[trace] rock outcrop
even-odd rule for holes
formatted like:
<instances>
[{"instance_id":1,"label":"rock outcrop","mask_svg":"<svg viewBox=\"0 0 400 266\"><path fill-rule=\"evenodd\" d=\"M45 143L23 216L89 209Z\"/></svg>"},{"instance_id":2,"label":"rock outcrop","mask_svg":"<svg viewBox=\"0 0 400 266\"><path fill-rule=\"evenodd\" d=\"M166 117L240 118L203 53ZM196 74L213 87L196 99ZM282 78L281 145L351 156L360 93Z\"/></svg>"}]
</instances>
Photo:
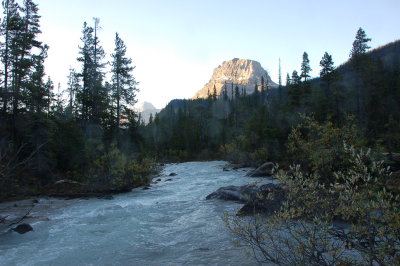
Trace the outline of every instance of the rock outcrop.
<instances>
[{"instance_id":1,"label":"rock outcrop","mask_svg":"<svg viewBox=\"0 0 400 266\"><path fill-rule=\"evenodd\" d=\"M262 78L265 84L264 87L272 88L277 87L277 84L272 81L267 71L263 69L263 68L259 62L252 60L247 60L235 58L235 59L229 61L225 61L215 69L211 79L201 90L196 93L193 99L202 98L207 98L208 92L212 94L215 85L217 95L221 95L225 86L227 87L228 97L231 97L231 89L236 87L236 84L239 88L240 92L245 88L246 93L250 94L254 92L256 84L258 85L258 89L261 90Z\"/></svg>"}]
</instances>

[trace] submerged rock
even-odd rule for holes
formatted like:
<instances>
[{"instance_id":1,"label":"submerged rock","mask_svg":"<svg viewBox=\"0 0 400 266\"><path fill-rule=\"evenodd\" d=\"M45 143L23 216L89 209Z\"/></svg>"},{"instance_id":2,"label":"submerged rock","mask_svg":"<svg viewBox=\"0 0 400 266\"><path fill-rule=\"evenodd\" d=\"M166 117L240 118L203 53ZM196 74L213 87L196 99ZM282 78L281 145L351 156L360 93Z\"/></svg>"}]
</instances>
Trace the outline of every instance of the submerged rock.
<instances>
[{"instance_id":1,"label":"submerged rock","mask_svg":"<svg viewBox=\"0 0 400 266\"><path fill-rule=\"evenodd\" d=\"M168 175L170 176L177 176L177 174L173 172Z\"/></svg>"},{"instance_id":2,"label":"submerged rock","mask_svg":"<svg viewBox=\"0 0 400 266\"><path fill-rule=\"evenodd\" d=\"M24 234L30 231L33 231L33 227L32 229L31 225L27 224L21 224L16 227L12 229L14 231L20 234Z\"/></svg>"},{"instance_id":3,"label":"submerged rock","mask_svg":"<svg viewBox=\"0 0 400 266\"><path fill-rule=\"evenodd\" d=\"M111 195L102 195L104 196L99 196L98 199L112 200L115 198Z\"/></svg>"}]
</instances>

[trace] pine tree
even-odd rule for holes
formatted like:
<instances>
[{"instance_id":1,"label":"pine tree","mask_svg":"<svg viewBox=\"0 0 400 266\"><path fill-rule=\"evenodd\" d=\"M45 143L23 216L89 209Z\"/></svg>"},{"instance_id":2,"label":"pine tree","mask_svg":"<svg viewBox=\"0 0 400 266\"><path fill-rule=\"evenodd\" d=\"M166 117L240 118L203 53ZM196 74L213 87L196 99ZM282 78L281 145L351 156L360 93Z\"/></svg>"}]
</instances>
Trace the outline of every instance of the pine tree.
<instances>
[{"instance_id":1,"label":"pine tree","mask_svg":"<svg viewBox=\"0 0 400 266\"><path fill-rule=\"evenodd\" d=\"M352 48L350 52L350 58L353 64L353 68L357 75L356 80L355 86L356 96L355 94L356 102L356 106L357 110L356 110L358 118L361 118L362 114L362 97L363 99L362 90L362 77L363 69L368 65L367 60L365 56L366 52L370 47L366 44L372 39L367 38L365 31L360 27L357 32Z\"/></svg>"},{"instance_id":2,"label":"pine tree","mask_svg":"<svg viewBox=\"0 0 400 266\"><path fill-rule=\"evenodd\" d=\"M100 125L105 119L107 115L108 103L108 93L106 89L103 85L103 78L104 74L102 70L106 65L102 61L105 56L104 50L100 45L97 35L98 25L98 20L95 18L95 28L88 26L86 22L84 24L81 40L84 46L80 47L80 56L77 60L82 63L82 71L80 74L83 84L81 90L77 93L77 97L80 107L81 118L85 121L90 121Z\"/></svg>"},{"instance_id":3,"label":"pine tree","mask_svg":"<svg viewBox=\"0 0 400 266\"><path fill-rule=\"evenodd\" d=\"M320 62L321 69L320 74L321 82L324 87L325 101L327 104L324 109L329 112L329 108L330 110L332 105L332 101L333 99L334 111L334 117L337 124L339 124L341 117L339 109L339 102L340 94L339 96L338 86L334 84L338 79L339 75L335 69L333 60L331 56L326 51Z\"/></svg>"},{"instance_id":4,"label":"pine tree","mask_svg":"<svg viewBox=\"0 0 400 266\"><path fill-rule=\"evenodd\" d=\"M217 100L217 92L215 84L214 83L212 98L214 101Z\"/></svg>"},{"instance_id":5,"label":"pine tree","mask_svg":"<svg viewBox=\"0 0 400 266\"><path fill-rule=\"evenodd\" d=\"M6 113L9 107L9 102L11 98L12 80L11 82L12 75L11 75L13 63L14 58L12 50L17 34L20 31L22 22L21 23L21 18L18 12L20 8L18 4L13 0L4 0L2 4L4 11L4 16L3 20L1 24L1 33L4 37L4 42L1 43L1 60L3 64L4 68L1 74L4 76L4 77L0 91L0 98L2 102L2 109L3 113Z\"/></svg>"},{"instance_id":6,"label":"pine tree","mask_svg":"<svg viewBox=\"0 0 400 266\"><path fill-rule=\"evenodd\" d=\"M282 102L282 84L281 67L281 61L279 57L279 68L278 85L278 101L280 105Z\"/></svg>"},{"instance_id":7,"label":"pine tree","mask_svg":"<svg viewBox=\"0 0 400 266\"><path fill-rule=\"evenodd\" d=\"M79 74L72 68L70 68L70 72L68 76L68 82L67 87L68 101L67 114L68 114L71 119L75 111L76 105L76 95L80 90L81 89L80 85Z\"/></svg>"},{"instance_id":8,"label":"pine tree","mask_svg":"<svg viewBox=\"0 0 400 266\"><path fill-rule=\"evenodd\" d=\"M44 80L45 73L44 70L44 62L47 57L48 46L44 45L40 54L32 57L34 68L33 72L30 74L29 79L26 83L26 87L24 95L23 100L29 111L37 113L41 113L48 108L51 96L51 93L45 85Z\"/></svg>"},{"instance_id":9,"label":"pine tree","mask_svg":"<svg viewBox=\"0 0 400 266\"><path fill-rule=\"evenodd\" d=\"M288 88L288 97L289 105L292 107L299 107L301 102L302 95L301 84L301 78L296 70L295 69L292 73L291 79L290 81L290 85Z\"/></svg>"},{"instance_id":10,"label":"pine tree","mask_svg":"<svg viewBox=\"0 0 400 266\"><path fill-rule=\"evenodd\" d=\"M226 82L225 81L223 88L223 100L226 101L228 100L228 95Z\"/></svg>"},{"instance_id":11,"label":"pine tree","mask_svg":"<svg viewBox=\"0 0 400 266\"><path fill-rule=\"evenodd\" d=\"M240 97L240 92L239 87L237 84L235 87L235 99L239 99Z\"/></svg>"},{"instance_id":12,"label":"pine tree","mask_svg":"<svg viewBox=\"0 0 400 266\"><path fill-rule=\"evenodd\" d=\"M320 65L322 68L320 72L320 77L325 81L329 81L331 77L330 76L330 75L335 68L333 67L334 63L332 59L332 58L333 57L326 52L325 53L323 57L320 62Z\"/></svg>"},{"instance_id":13,"label":"pine tree","mask_svg":"<svg viewBox=\"0 0 400 266\"><path fill-rule=\"evenodd\" d=\"M41 33L39 22L41 17L38 14L38 5L31 0L25 0L21 9L23 16L21 22L20 34L15 35L17 36L14 42L13 52L16 60L14 61L13 74L14 78L13 83L14 86L13 91L13 114L15 115L19 112L20 104L25 100L22 99L26 89L27 80L35 67L34 64L38 62L35 58L37 56L31 52L36 48L41 51L47 56L48 47L43 47L43 44L36 39L37 35ZM39 55L41 58L43 55Z\"/></svg>"},{"instance_id":14,"label":"pine tree","mask_svg":"<svg viewBox=\"0 0 400 266\"><path fill-rule=\"evenodd\" d=\"M366 53L366 51L370 48L367 43L371 41L371 39L369 38L367 38L367 36L364 30L360 27L357 32L356 35L352 48L350 52L350 57L353 58Z\"/></svg>"},{"instance_id":15,"label":"pine tree","mask_svg":"<svg viewBox=\"0 0 400 266\"><path fill-rule=\"evenodd\" d=\"M286 80L286 86L289 86L291 83L291 81L289 73L287 73Z\"/></svg>"},{"instance_id":16,"label":"pine tree","mask_svg":"<svg viewBox=\"0 0 400 266\"><path fill-rule=\"evenodd\" d=\"M129 107L129 105L132 105L136 103L135 94L138 90L136 86L137 84L131 72L132 72L135 67L132 66L132 59L126 57L126 52L127 48L123 41L116 32L115 42L115 46L114 53L111 55L113 59L112 66L112 73L113 91L112 93L113 105L116 109L115 123L119 128L121 120Z\"/></svg>"},{"instance_id":17,"label":"pine tree","mask_svg":"<svg viewBox=\"0 0 400 266\"><path fill-rule=\"evenodd\" d=\"M308 59L308 55L305 51L303 54L303 58L301 66L301 75L300 77L304 80L302 81L306 82L308 81L310 77L310 73L312 69L311 70L310 64L309 57Z\"/></svg>"}]
</instances>

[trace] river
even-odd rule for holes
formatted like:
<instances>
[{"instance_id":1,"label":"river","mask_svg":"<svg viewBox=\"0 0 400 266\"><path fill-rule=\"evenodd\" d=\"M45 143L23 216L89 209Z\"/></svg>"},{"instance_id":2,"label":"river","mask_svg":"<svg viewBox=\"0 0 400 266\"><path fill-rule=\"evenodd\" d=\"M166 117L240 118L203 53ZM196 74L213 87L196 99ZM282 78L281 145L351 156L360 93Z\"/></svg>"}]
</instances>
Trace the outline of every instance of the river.
<instances>
[{"instance_id":1,"label":"river","mask_svg":"<svg viewBox=\"0 0 400 266\"><path fill-rule=\"evenodd\" d=\"M216 200L205 200L206 196L222 186L247 184L253 180L243 176L248 169L240 169L236 171L222 171L226 162L218 161L214 162L194 162L166 165L161 176L162 181L152 185L150 190L135 189L129 193L114 196L114 200L94 199L57 200L53 199L41 199L29 215L40 217L48 217L49 221L32 221L33 232L20 235L15 232L0 232L0 265L162 265L255 265L256 261L244 255L243 250L232 247L232 237L220 219L224 212L234 213L241 205L236 203ZM6 212L12 203L0 204L1 211ZM176 173L176 176L169 177L169 173ZM9 215L13 215L11 210Z\"/></svg>"}]
</instances>

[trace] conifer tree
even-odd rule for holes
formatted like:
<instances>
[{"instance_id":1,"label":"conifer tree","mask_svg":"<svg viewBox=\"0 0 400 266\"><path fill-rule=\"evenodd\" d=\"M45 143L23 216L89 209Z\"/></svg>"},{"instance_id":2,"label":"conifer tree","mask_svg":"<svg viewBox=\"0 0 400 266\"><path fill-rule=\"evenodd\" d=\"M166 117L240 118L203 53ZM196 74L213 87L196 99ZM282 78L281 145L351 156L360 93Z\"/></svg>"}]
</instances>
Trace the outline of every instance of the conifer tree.
<instances>
[{"instance_id":1,"label":"conifer tree","mask_svg":"<svg viewBox=\"0 0 400 266\"><path fill-rule=\"evenodd\" d=\"M367 43L371 41L371 39L367 37L365 31L360 27L358 30L350 52L350 60L352 61L354 70L358 75L355 86L356 96L355 94L356 102L356 106L357 110L356 111L358 118L361 118L362 113L361 108L362 110L362 97L363 99L362 90L362 78L361 76L364 71L362 70L367 64L365 55L367 50L370 48Z\"/></svg>"},{"instance_id":2,"label":"conifer tree","mask_svg":"<svg viewBox=\"0 0 400 266\"><path fill-rule=\"evenodd\" d=\"M11 99L12 80L12 75L11 75L14 57L15 52L13 52L13 45L17 36L17 34L20 30L21 26L21 18L18 12L20 8L18 4L13 0L2 0L2 5L4 12L4 17L1 24L1 34L4 38L4 41L0 44L2 49L1 54L1 60L3 64L2 77L3 75L2 85L0 89L0 98L2 102L2 109L3 113L6 113L9 107L9 102Z\"/></svg>"},{"instance_id":3,"label":"conifer tree","mask_svg":"<svg viewBox=\"0 0 400 266\"><path fill-rule=\"evenodd\" d=\"M67 113L71 119L75 111L76 105L75 100L76 102L76 94L80 91L81 87L80 88L79 74L72 68L70 68L70 72L68 76L68 81L67 86L68 102Z\"/></svg>"},{"instance_id":4,"label":"conifer tree","mask_svg":"<svg viewBox=\"0 0 400 266\"><path fill-rule=\"evenodd\" d=\"M223 100L226 101L228 100L228 95L226 82L225 81L223 88Z\"/></svg>"},{"instance_id":5,"label":"conifer tree","mask_svg":"<svg viewBox=\"0 0 400 266\"><path fill-rule=\"evenodd\" d=\"M278 101L280 105L282 101L282 83L281 66L281 61L279 57L279 68L278 85Z\"/></svg>"},{"instance_id":6,"label":"conifer tree","mask_svg":"<svg viewBox=\"0 0 400 266\"><path fill-rule=\"evenodd\" d=\"M108 94L102 82L104 74L102 70L106 65L102 61L105 56L104 49L100 46L97 34L98 26L98 20L95 19L95 28L91 27L85 22L84 23L81 40L84 46L80 47L80 56L77 60L82 63L82 71L80 74L83 84L81 89L77 94L77 98L79 102L81 111L81 116L84 121L90 121L99 124L104 121L107 114L108 102Z\"/></svg>"},{"instance_id":7,"label":"conifer tree","mask_svg":"<svg viewBox=\"0 0 400 266\"><path fill-rule=\"evenodd\" d=\"M308 59L308 54L305 52L304 51L301 67L301 78L302 78L304 82L306 82L308 81L310 77L310 73L312 69L311 70L310 64L309 57Z\"/></svg>"},{"instance_id":8,"label":"conifer tree","mask_svg":"<svg viewBox=\"0 0 400 266\"><path fill-rule=\"evenodd\" d=\"M51 92L48 87L46 87L43 79L45 75L44 68L44 62L47 57L48 46L44 45L40 54L32 57L34 68L33 72L30 74L29 79L26 83L26 87L23 100L29 111L37 113L42 113L49 106L51 98Z\"/></svg>"},{"instance_id":9,"label":"conifer tree","mask_svg":"<svg viewBox=\"0 0 400 266\"><path fill-rule=\"evenodd\" d=\"M112 75L113 89L112 93L113 105L116 110L115 124L119 127L121 120L126 114L128 107L136 103L136 93L138 90L136 86L137 84L134 77L133 78L132 72L135 67L132 66L132 59L126 57L126 53L127 49L123 41L116 32L115 42L115 46L114 53L111 55L113 59L112 66Z\"/></svg>"},{"instance_id":10,"label":"conifer tree","mask_svg":"<svg viewBox=\"0 0 400 266\"><path fill-rule=\"evenodd\" d=\"M214 101L217 100L217 92L215 84L214 84L212 97Z\"/></svg>"},{"instance_id":11,"label":"conifer tree","mask_svg":"<svg viewBox=\"0 0 400 266\"><path fill-rule=\"evenodd\" d=\"M350 52L350 57L353 58L360 55L365 54L368 49L370 48L367 43L371 41L371 39L369 38L367 38L367 36L364 30L360 27L357 32L356 35L352 48Z\"/></svg>"},{"instance_id":12,"label":"conifer tree","mask_svg":"<svg viewBox=\"0 0 400 266\"><path fill-rule=\"evenodd\" d=\"M329 110L332 105L331 100L333 100L334 109L336 122L339 123L340 118L339 105L339 100L340 94L339 96L338 86L334 84L338 78L338 74L335 69L333 60L331 55L326 52L325 53L320 62L321 69L320 74L321 82L324 88L325 101L329 105L324 107Z\"/></svg>"},{"instance_id":13,"label":"conifer tree","mask_svg":"<svg viewBox=\"0 0 400 266\"><path fill-rule=\"evenodd\" d=\"M289 105L292 107L299 107L302 95L301 86L301 78L296 70L295 69L292 73L291 79L290 81L290 85L288 88L288 97Z\"/></svg>"}]
</instances>

